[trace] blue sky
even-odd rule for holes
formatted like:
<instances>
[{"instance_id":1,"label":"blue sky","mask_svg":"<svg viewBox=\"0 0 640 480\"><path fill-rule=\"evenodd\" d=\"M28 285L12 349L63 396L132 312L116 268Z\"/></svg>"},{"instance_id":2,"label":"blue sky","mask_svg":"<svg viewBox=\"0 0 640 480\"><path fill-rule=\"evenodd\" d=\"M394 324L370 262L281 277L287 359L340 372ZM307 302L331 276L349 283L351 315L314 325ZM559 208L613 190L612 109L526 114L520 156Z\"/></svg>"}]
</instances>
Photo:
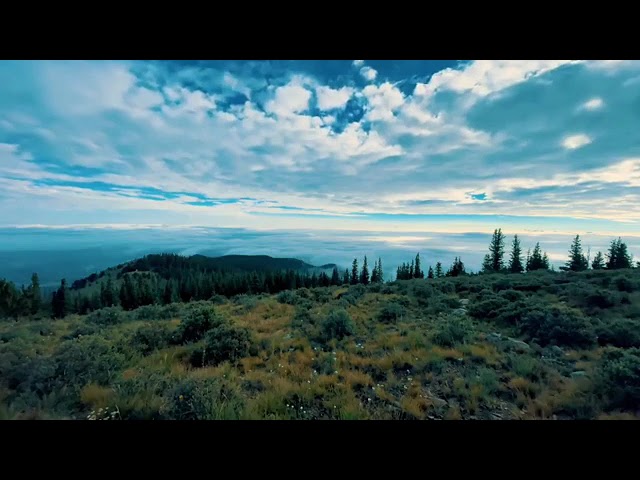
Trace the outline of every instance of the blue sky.
<instances>
[{"instance_id":1,"label":"blue sky","mask_svg":"<svg viewBox=\"0 0 640 480\"><path fill-rule=\"evenodd\" d=\"M79 226L137 228L142 225L203 226L257 230L315 230L381 232L392 240L409 232L449 233L490 232L501 225L508 233L638 235L640 222L640 61L391 61L357 60L341 61L0 61L0 226Z\"/></svg>"}]
</instances>

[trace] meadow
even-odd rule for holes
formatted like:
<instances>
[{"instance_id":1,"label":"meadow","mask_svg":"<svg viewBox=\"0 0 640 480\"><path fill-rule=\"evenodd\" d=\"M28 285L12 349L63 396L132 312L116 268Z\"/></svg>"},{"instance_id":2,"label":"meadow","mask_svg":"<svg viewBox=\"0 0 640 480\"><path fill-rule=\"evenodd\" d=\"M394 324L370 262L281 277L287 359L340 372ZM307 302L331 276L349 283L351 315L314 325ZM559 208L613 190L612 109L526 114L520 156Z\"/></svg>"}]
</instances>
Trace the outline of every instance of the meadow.
<instances>
[{"instance_id":1,"label":"meadow","mask_svg":"<svg viewBox=\"0 0 640 480\"><path fill-rule=\"evenodd\" d=\"M426 419L634 419L640 417L640 269L573 272L530 272L525 275L498 274L404 280L383 284L331 286L260 295L214 296L208 301L144 306L127 312L115 306L59 319L37 317L0 321L0 419L87 419L91 420L166 419L390 419L403 420Z\"/></svg>"}]
</instances>

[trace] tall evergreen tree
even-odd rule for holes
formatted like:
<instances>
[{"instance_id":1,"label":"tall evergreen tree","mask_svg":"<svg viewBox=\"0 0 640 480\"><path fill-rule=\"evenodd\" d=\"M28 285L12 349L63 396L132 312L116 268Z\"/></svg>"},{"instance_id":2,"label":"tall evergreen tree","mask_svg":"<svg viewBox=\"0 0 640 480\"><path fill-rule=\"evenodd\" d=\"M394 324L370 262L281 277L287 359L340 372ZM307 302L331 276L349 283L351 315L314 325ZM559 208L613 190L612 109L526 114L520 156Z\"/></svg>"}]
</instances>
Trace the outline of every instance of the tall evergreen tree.
<instances>
[{"instance_id":1,"label":"tall evergreen tree","mask_svg":"<svg viewBox=\"0 0 640 480\"><path fill-rule=\"evenodd\" d=\"M378 266L377 259L374 263L374 266L371 273L371 282L372 284L380 282L379 281L377 276L378 274Z\"/></svg>"},{"instance_id":2,"label":"tall evergreen tree","mask_svg":"<svg viewBox=\"0 0 640 480\"><path fill-rule=\"evenodd\" d=\"M509 268L510 273L522 273L524 269L522 262L521 255L521 247L519 239L517 233L514 237L512 247Z\"/></svg>"},{"instance_id":3,"label":"tall evergreen tree","mask_svg":"<svg viewBox=\"0 0 640 480\"><path fill-rule=\"evenodd\" d=\"M604 256L601 251L598 251L594 257L592 264L592 269L597 270L604 269L605 267L605 263Z\"/></svg>"},{"instance_id":4,"label":"tall evergreen tree","mask_svg":"<svg viewBox=\"0 0 640 480\"><path fill-rule=\"evenodd\" d=\"M441 262L438 261L436 264L435 274L436 278L439 278L443 276L443 271Z\"/></svg>"},{"instance_id":5,"label":"tall evergreen tree","mask_svg":"<svg viewBox=\"0 0 640 480\"><path fill-rule=\"evenodd\" d=\"M350 276L348 268L347 270L346 268L343 279L343 284L347 285L350 284Z\"/></svg>"},{"instance_id":6,"label":"tall evergreen tree","mask_svg":"<svg viewBox=\"0 0 640 480\"><path fill-rule=\"evenodd\" d=\"M502 271L504 267L504 251L505 247L504 240L504 236L500 229L495 229L489 248L489 253L491 261L492 271L498 273Z\"/></svg>"},{"instance_id":7,"label":"tall evergreen tree","mask_svg":"<svg viewBox=\"0 0 640 480\"><path fill-rule=\"evenodd\" d=\"M409 279L414 278L414 260L412 260L410 265L408 274L407 278Z\"/></svg>"},{"instance_id":8,"label":"tall evergreen tree","mask_svg":"<svg viewBox=\"0 0 640 480\"><path fill-rule=\"evenodd\" d=\"M64 318L67 313L67 295L66 280L62 278L61 282L60 287L54 292L52 300L52 309L54 318Z\"/></svg>"},{"instance_id":9,"label":"tall evergreen tree","mask_svg":"<svg viewBox=\"0 0 640 480\"><path fill-rule=\"evenodd\" d=\"M358 284L359 280L359 278L358 263L357 258L354 258L352 265L351 278L351 284L353 285Z\"/></svg>"},{"instance_id":10,"label":"tall evergreen tree","mask_svg":"<svg viewBox=\"0 0 640 480\"><path fill-rule=\"evenodd\" d=\"M424 278L424 273L421 269L420 254L419 256L419 252L416 256L415 260L414 269L414 278L418 278L419 279Z\"/></svg>"},{"instance_id":11,"label":"tall evergreen tree","mask_svg":"<svg viewBox=\"0 0 640 480\"><path fill-rule=\"evenodd\" d=\"M581 241L579 235L576 235L573 241L569 251L569 259L566 264L567 269L573 271L582 271L588 269L588 261L582 250Z\"/></svg>"},{"instance_id":12,"label":"tall evergreen tree","mask_svg":"<svg viewBox=\"0 0 640 480\"><path fill-rule=\"evenodd\" d=\"M369 284L370 278L368 267L367 258L365 254L362 269L360 276L360 283L367 285Z\"/></svg>"},{"instance_id":13,"label":"tall evergreen tree","mask_svg":"<svg viewBox=\"0 0 640 480\"><path fill-rule=\"evenodd\" d=\"M378 280L380 283L384 283L384 276L383 271L381 258L379 256L378 263L378 272L377 276Z\"/></svg>"},{"instance_id":14,"label":"tall evergreen tree","mask_svg":"<svg viewBox=\"0 0 640 480\"><path fill-rule=\"evenodd\" d=\"M619 238L611 242L607 256L607 262L606 269L619 269L632 268L633 263L631 255L629 254L627 245Z\"/></svg>"},{"instance_id":15,"label":"tall evergreen tree","mask_svg":"<svg viewBox=\"0 0 640 480\"><path fill-rule=\"evenodd\" d=\"M30 295L30 314L35 315L40 309L42 300L38 274L33 272L31 280Z\"/></svg>"},{"instance_id":16,"label":"tall evergreen tree","mask_svg":"<svg viewBox=\"0 0 640 480\"><path fill-rule=\"evenodd\" d=\"M427 278L429 279L433 279L434 277L434 272L432 266L429 266Z\"/></svg>"},{"instance_id":17,"label":"tall evergreen tree","mask_svg":"<svg viewBox=\"0 0 640 480\"><path fill-rule=\"evenodd\" d=\"M165 306L166 305L173 303L174 299L174 294L172 282L171 280L167 280L163 293L162 298L162 302Z\"/></svg>"},{"instance_id":18,"label":"tall evergreen tree","mask_svg":"<svg viewBox=\"0 0 640 480\"><path fill-rule=\"evenodd\" d=\"M462 261L459 257L455 257L453 264L451 266L447 272L446 276L455 277L466 274L465 267Z\"/></svg>"},{"instance_id":19,"label":"tall evergreen tree","mask_svg":"<svg viewBox=\"0 0 640 480\"><path fill-rule=\"evenodd\" d=\"M331 283L333 285L339 285L340 283L340 277L339 272L337 267L334 267L332 272Z\"/></svg>"},{"instance_id":20,"label":"tall evergreen tree","mask_svg":"<svg viewBox=\"0 0 640 480\"><path fill-rule=\"evenodd\" d=\"M526 272L549 268L549 263L548 258L546 253L543 254L538 241L535 246L533 251L530 256L528 253Z\"/></svg>"}]
</instances>

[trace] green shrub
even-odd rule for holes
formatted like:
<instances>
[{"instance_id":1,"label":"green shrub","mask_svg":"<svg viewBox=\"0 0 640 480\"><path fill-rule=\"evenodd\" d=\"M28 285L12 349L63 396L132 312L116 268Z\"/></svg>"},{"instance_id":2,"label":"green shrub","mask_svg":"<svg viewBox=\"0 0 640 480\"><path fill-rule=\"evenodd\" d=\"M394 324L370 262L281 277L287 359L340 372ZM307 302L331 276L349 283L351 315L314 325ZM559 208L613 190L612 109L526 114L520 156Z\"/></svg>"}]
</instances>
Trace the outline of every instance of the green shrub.
<instances>
[{"instance_id":1,"label":"green shrub","mask_svg":"<svg viewBox=\"0 0 640 480\"><path fill-rule=\"evenodd\" d=\"M499 316L503 308L509 304L509 300L503 297L495 295L491 295L482 299L482 300L474 302L469 305L468 312L469 315L480 320L489 320L494 319Z\"/></svg>"},{"instance_id":2,"label":"green shrub","mask_svg":"<svg viewBox=\"0 0 640 480\"><path fill-rule=\"evenodd\" d=\"M449 318L444 324L433 336L432 341L436 344L445 347L452 347L466 341L470 333L470 326L468 322L459 318Z\"/></svg>"},{"instance_id":3,"label":"green shrub","mask_svg":"<svg viewBox=\"0 0 640 480\"><path fill-rule=\"evenodd\" d=\"M182 344L199 341L210 330L225 322L225 318L217 312L211 306L207 307L205 306L189 311L186 316L180 324L176 332L175 338L177 342Z\"/></svg>"},{"instance_id":4,"label":"green shrub","mask_svg":"<svg viewBox=\"0 0 640 480\"><path fill-rule=\"evenodd\" d=\"M553 344L561 346L580 347L588 347L593 345L595 341L595 336L592 325L588 322L586 318L574 310L562 309L554 307L549 309L534 311L528 313L522 318L522 322L520 326L521 333L525 335L531 340L535 341L543 346Z\"/></svg>"},{"instance_id":5,"label":"green shrub","mask_svg":"<svg viewBox=\"0 0 640 480\"><path fill-rule=\"evenodd\" d=\"M637 289L637 284L630 279L624 276L618 276L613 279L613 282L617 289L622 292L626 292L631 293Z\"/></svg>"},{"instance_id":6,"label":"green shrub","mask_svg":"<svg viewBox=\"0 0 640 480\"><path fill-rule=\"evenodd\" d=\"M281 292L277 296L277 301L282 304L295 305L297 304L301 297L294 292L290 290L286 290Z\"/></svg>"},{"instance_id":7,"label":"green shrub","mask_svg":"<svg viewBox=\"0 0 640 480\"><path fill-rule=\"evenodd\" d=\"M382 307L377 316L378 321L385 323L395 323L406 315L406 310L403 306L396 302L388 303Z\"/></svg>"},{"instance_id":8,"label":"green shrub","mask_svg":"<svg viewBox=\"0 0 640 480\"><path fill-rule=\"evenodd\" d=\"M600 324L596 330L599 345L610 345L621 348L640 347L640 322L635 321L628 319L616 319Z\"/></svg>"},{"instance_id":9,"label":"green shrub","mask_svg":"<svg viewBox=\"0 0 640 480\"><path fill-rule=\"evenodd\" d=\"M121 323L126 320L126 315L120 307L109 307L91 312L86 318L87 322L102 326L113 325Z\"/></svg>"},{"instance_id":10,"label":"green shrub","mask_svg":"<svg viewBox=\"0 0 640 480\"><path fill-rule=\"evenodd\" d=\"M640 409L640 349L636 348L629 349L613 349L606 351L601 360L598 370L597 389L606 399L608 407L613 409L617 408L628 409L634 411Z\"/></svg>"},{"instance_id":11,"label":"green shrub","mask_svg":"<svg viewBox=\"0 0 640 480\"><path fill-rule=\"evenodd\" d=\"M525 299L525 294L521 291L519 291L511 289L506 289L508 290L503 290L499 292L498 296L504 298L510 302L514 302Z\"/></svg>"},{"instance_id":12,"label":"green shrub","mask_svg":"<svg viewBox=\"0 0 640 480\"><path fill-rule=\"evenodd\" d=\"M144 355L148 355L154 351L167 347L171 341L172 333L166 325L156 324L148 324L140 327L136 330L131 339L132 347L139 351Z\"/></svg>"},{"instance_id":13,"label":"green shrub","mask_svg":"<svg viewBox=\"0 0 640 480\"><path fill-rule=\"evenodd\" d=\"M238 305L243 307L244 311L247 312L253 309L258 305L259 297L252 295L248 295L243 294L234 296L232 301L234 305Z\"/></svg>"},{"instance_id":14,"label":"green shrub","mask_svg":"<svg viewBox=\"0 0 640 480\"><path fill-rule=\"evenodd\" d=\"M222 305L227 303L228 299L227 298L223 296L218 294L214 294L209 300L212 304L217 305Z\"/></svg>"},{"instance_id":15,"label":"green shrub","mask_svg":"<svg viewBox=\"0 0 640 480\"><path fill-rule=\"evenodd\" d=\"M54 358L56 362L56 379L63 384L81 387L89 383L96 383L100 385L107 385L125 363L125 356L113 345L103 338L93 335L63 342L55 353Z\"/></svg>"},{"instance_id":16,"label":"green shrub","mask_svg":"<svg viewBox=\"0 0 640 480\"><path fill-rule=\"evenodd\" d=\"M244 328L234 326L229 323L222 323L207 332L204 338L204 346L195 351L192 356L192 364L195 366L216 365L225 361L234 363L243 358L249 356L251 345L252 345L250 331Z\"/></svg>"},{"instance_id":17,"label":"green shrub","mask_svg":"<svg viewBox=\"0 0 640 480\"><path fill-rule=\"evenodd\" d=\"M322 330L325 340L333 339L334 338L339 340L347 336L353 335L355 331L355 325L346 310L338 309L330 312L323 322L322 325Z\"/></svg>"},{"instance_id":18,"label":"green shrub","mask_svg":"<svg viewBox=\"0 0 640 480\"><path fill-rule=\"evenodd\" d=\"M535 358L529 355L517 354L510 354L508 359L509 363L509 369L517 375L517 376L534 380L541 378L542 374L542 364Z\"/></svg>"}]
</instances>

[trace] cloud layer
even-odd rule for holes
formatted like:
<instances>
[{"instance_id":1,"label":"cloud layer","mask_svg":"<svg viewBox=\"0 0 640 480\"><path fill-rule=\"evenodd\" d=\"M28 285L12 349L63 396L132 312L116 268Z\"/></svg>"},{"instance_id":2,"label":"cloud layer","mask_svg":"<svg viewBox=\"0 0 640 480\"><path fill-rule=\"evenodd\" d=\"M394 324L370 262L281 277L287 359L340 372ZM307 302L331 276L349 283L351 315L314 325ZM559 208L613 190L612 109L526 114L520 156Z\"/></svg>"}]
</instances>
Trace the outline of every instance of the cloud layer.
<instances>
[{"instance_id":1,"label":"cloud layer","mask_svg":"<svg viewBox=\"0 0 640 480\"><path fill-rule=\"evenodd\" d=\"M390 231L488 231L517 216L518 228L557 232L627 233L640 230L640 95L635 87L640 79L640 61L505 61L427 62L354 60L306 62L169 62L1 61L0 73L0 225L137 224L201 225L263 229L318 229Z\"/></svg>"}]
</instances>

